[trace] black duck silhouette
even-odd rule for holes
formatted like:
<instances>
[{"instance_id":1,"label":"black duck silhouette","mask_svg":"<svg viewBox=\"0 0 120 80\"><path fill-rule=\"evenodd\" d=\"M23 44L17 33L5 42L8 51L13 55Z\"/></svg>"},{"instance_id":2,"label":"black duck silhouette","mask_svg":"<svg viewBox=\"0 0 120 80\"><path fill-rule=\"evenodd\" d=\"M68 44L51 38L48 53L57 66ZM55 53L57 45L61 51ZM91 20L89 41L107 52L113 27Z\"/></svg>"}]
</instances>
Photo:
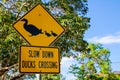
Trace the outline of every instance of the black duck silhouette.
<instances>
[{"instance_id":1,"label":"black duck silhouette","mask_svg":"<svg viewBox=\"0 0 120 80\"><path fill-rule=\"evenodd\" d=\"M45 30L45 34L48 38L49 37L52 35L46 31Z\"/></svg>"},{"instance_id":2,"label":"black duck silhouette","mask_svg":"<svg viewBox=\"0 0 120 80\"><path fill-rule=\"evenodd\" d=\"M51 31L51 33L55 38L57 35L55 32Z\"/></svg>"},{"instance_id":3,"label":"black duck silhouette","mask_svg":"<svg viewBox=\"0 0 120 80\"><path fill-rule=\"evenodd\" d=\"M28 24L28 20L26 19L24 19L20 20L25 22L23 25L25 30L29 32L31 35L31 36L35 36L39 34L43 34L42 29L38 29L37 27L32 24Z\"/></svg>"}]
</instances>

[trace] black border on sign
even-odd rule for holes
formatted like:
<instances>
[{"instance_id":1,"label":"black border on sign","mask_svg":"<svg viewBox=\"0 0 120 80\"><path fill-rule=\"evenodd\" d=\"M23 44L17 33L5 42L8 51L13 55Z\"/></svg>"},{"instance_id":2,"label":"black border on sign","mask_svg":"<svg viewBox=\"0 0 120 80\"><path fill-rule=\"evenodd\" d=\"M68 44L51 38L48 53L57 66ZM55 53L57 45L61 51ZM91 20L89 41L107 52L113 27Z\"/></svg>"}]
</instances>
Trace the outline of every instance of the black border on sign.
<instances>
[{"instance_id":1,"label":"black border on sign","mask_svg":"<svg viewBox=\"0 0 120 80\"><path fill-rule=\"evenodd\" d=\"M60 72L60 52L58 47L51 47L39 46L31 46L23 45L25 46L20 46L19 61L19 72L22 73L42 73L55 74L59 74ZM21 72L21 47L33 47L46 48L57 48L58 50L58 56L59 66L58 64L59 68L59 71L57 72Z\"/></svg>"},{"instance_id":2,"label":"black border on sign","mask_svg":"<svg viewBox=\"0 0 120 80\"><path fill-rule=\"evenodd\" d=\"M58 22L47 10L46 8L42 6L43 5L39 3L39 4L36 5L25 14L19 19L15 22L14 22L12 26L13 26L13 27L24 39L31 45L28 40L24 38L20 32L16 29L15 29L14 24L15 24L26 15L31 11L37 6L39 5L43 7L41 8L44 8L44 11L45 9L48 14L49 15L62 27L64 31L59 35L58 36L55 40L51 42L48 46L51 46L61 35L65 32L65 28L60 24ZM43 46L45 45L41 45L39 46ZM37 45L32 45L35 46Z\"/></svg>"}]
</instances>

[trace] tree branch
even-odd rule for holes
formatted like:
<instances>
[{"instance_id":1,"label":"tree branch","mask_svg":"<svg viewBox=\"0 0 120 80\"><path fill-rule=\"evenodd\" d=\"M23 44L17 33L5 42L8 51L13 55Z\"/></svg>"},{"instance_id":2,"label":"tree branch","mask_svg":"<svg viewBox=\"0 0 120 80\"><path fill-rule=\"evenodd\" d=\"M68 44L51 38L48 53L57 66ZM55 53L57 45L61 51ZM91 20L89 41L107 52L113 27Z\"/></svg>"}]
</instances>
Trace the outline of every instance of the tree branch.
<instances>
[{"instance_id":1,"label":"tree branch","mask_svg":"<svg viewBox=\"0 0 120 80\"><path fill-rule=\"evenodd\" d=\"M10 80L15 80L20 78L26 74L21 73L19 74L18 75L11 78Z\"/></svg>"},{"instance_id":2,"label":"tree branch","mask_svg":"<svg viewBox=\"0 0 120 80\"><path fill-rule=\"evenodd\" d=\"M18 66L18 63L17 63L13 65L8 67L0 68L0 76L2 76L2 80L4 80L5 76L4 74L7 73L5 72L12 68ZM11 78L10 80L14 80L18 79L26 74L20 73L19 74Z\"/></svg>"},{"instance_id":3,"label":"tree branch","mask_svg":"<svg viewBox=\"0 0 120 80\"><path fill-rule=\"evenodd\" d=\"M1 76L7 71L11 68L17 66L19 64L17 63L13 65L12 66L0 68L0 76Z\"/></svg>"},{"instance_id":4,"label":"tree branch","mask_svg":"<svg viewBox=\"0 0 120 80\"><path fill-rule=\"evenodd\" d=\"M7 70L8 72L8 67L3 67L5 68L0 68L0 76L2 76Z\"/></svg>"}]
</instances>

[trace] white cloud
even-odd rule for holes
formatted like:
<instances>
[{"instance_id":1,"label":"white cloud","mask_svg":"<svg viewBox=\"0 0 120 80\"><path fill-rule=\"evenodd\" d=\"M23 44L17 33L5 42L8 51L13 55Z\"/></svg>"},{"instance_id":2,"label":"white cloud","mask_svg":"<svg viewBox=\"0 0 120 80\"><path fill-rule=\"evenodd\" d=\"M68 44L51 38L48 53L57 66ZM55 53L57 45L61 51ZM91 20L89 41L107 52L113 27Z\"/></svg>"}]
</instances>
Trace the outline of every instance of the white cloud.
<instances>
[{"instance_id":1,"label":"white cloud","mask_svg":"<svg viewBox=\"0 0 120 80\"><path fill-rule=\"evenodd\" d=\"M67 74L69 72L69 68L73 63L74 65L75 61L72 57L68 58L67 57L63 57L61 61L61 73L63 74Z\"/></svg>"},{"instance_id":2,"label":"white cloud","mask_svg":"<svg viewBox=\"0 0 120 80\"><path fill-rule=\"evenodd\" d=\"M64 57L63 56L61 63L63 65L65 66L63 67L71 67L69 66L73 64L73 61L75 61L75 59L71 57L70 58Z\"/></svg>"},{"instance_id":3,"label":"white cloud","mask_svg":"<svg viewBox=\"0 0 120 80\"><path fill-rule=\"evenodd\" d=\"M77 76L76 78L72 73L71 75L68 76L70 77L66 77L66 80L77 80Z\"/></svg>"},{"instance_id":4,"label":"white cloud","mask_svg":"<svg viewBox=\"0 0 120 80\"><path fill-rule=\"evenodd\" d=\"M119 43L120 45L120 34L116 34L118 35L110 35L102 37L94 37L87 40L90 42L92 42L104 44L108 44Z\"/></svg>"},{"instance_id":5,"label":"white cloud","mask_svg":"<svg viewBox=\"0 0 120 80\"><path fill-rule=\"evenodd\" d=\"M66 80L76 80L76 78L73 74L69 73L70 70L69 69L72 64L77 64L77 62L74 58L70 57L71 58L63 57L61 61L61 74L66 77Z\"/></svg>"}]
</instances>

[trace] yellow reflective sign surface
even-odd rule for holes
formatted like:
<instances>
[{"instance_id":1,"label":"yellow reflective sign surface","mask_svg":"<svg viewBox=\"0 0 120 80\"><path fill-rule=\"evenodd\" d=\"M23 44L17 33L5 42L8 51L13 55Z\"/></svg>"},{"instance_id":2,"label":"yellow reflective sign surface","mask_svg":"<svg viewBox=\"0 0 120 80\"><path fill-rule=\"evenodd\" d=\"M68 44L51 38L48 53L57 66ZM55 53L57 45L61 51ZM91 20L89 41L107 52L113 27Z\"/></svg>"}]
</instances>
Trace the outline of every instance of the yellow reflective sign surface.
<instances>
[{"instance_id":1,"label":"yellow reflective sign surface","mask_svg":"<svg viewBox=\"0 0 120 80\"><path fill-rule=\"evenodd\" d=\"M44 7L39 4L37 5L29 11L22 17L13 24L13 26L29 44L36 46L48 46L52 44L57 38L59 38L61 34L65 31L63 27L48 13Z\"/></svg>"},{"instance_id":2,"label":"yellow reflective sign surface","mask_svg":"<svg viewBox=\"0 0 120 80\"><path fill-rule=\"evenodd\" d=\"M33 47L29 46L21 46L20 50L19 59L19 68L20 72L25 73L59 73L60 71L60 66L59 53L59 49L55 47L37 47L33 46L35 47L31 46Z\"/></svg>"}]
</instances>

